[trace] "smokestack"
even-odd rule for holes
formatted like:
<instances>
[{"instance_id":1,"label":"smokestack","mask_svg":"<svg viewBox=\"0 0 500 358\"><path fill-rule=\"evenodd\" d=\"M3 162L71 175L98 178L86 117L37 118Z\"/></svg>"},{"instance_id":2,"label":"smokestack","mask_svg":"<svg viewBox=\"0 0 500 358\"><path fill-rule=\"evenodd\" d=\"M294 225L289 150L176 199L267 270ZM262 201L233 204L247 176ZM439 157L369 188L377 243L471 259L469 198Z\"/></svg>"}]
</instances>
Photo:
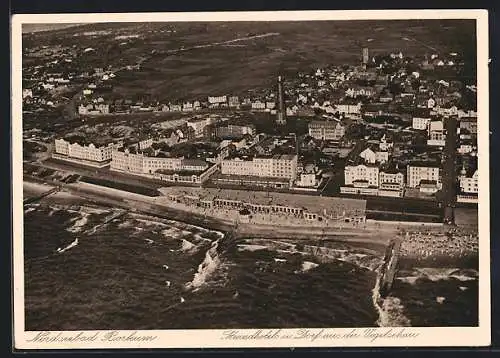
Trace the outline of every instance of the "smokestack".
<instances>
[{"instance_id":1,"label":"smokestack","mask_svg":"<svg viewBox=\"0 0 500 358\"><path fill-rule=\"evenodd\" d=\"M365 68L369 61L369 52L368 48L363 48L362 51L362 64Z\"/></svg>"},{"instance_id":2,"label":"smokestack","mask_svg":"<svg viewBox=\"0 0 500 358\"><path fill-rule=\"evenodd\" d=\"M284 97L282 80L282 76L280 74L278 77L278 103L277 120L276 120L278 124L285 124L286 121L285 116L285 110Z\"/></svg>"}]
</instances>

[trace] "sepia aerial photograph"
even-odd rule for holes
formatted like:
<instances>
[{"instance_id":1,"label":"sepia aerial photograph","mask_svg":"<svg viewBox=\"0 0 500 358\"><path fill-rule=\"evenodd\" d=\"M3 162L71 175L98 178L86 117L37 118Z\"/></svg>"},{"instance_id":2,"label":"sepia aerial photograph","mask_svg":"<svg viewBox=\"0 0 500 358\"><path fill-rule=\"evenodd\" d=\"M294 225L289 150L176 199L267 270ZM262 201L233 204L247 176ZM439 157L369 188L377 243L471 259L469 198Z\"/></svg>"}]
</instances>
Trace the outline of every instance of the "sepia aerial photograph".
<instances>
[{"instance_id":1,"label":"sepia aerial photograph","mask_svg":"<svg viewBox=\"0 0 500 358\"><path fill-rule=\"evenodd\" d=\"M478 139L476 20L434 19L422 20L115 22L22 25L22 152L24 291L24 324L27 331L132 330L361 327L475 327L479 326Z\"/></svg>"}]
</instances>

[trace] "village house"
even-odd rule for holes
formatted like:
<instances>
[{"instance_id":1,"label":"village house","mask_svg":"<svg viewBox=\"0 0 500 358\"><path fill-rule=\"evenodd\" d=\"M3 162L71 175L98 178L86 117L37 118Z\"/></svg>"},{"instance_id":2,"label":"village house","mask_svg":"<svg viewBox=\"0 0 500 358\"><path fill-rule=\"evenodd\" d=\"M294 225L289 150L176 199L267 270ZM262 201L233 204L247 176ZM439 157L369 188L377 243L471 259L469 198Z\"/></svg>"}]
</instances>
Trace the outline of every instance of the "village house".
<instances>
[{"instance_id":1,"label":"village house","mask_svg":"<svg viewBox=\"0 0 500 358\"><path fill-rule=\"evenodd\" d=\"M363 195L378 195L379 177L379 167L371 164L360 164L356 165L349 165L344 168L344 181L345 185L341 187L341 193Z\"/></svg>"},{"instance_id":2,"label":"village house","mask_svg":"<svg viewBox=\"0 0 500 358\"><path fill-rule=\"evenodd\" d=\"M370 148L366 148L366 149L362 151L359 155L365 162L371 164L380 163L382 164L387 162L389 158L388 156L388 152L386 151L374 151Z\"/></svg>"},{"instance_id":3,"label":"village house","mask_svg":"<svg viewBox=\"0 0 500 358\"><path fill-rule=\"evenodd\" d=\"M240 104L238 96L230 96L228 102L228 104L230 108L234 108L238 109L240 106Z\"/></svg>"},{"instance_id":4,"label":"village house","mask_svg":"<svg viewBox=\"0 0 500 358\"><path fill-rule=\"evenodd\" d=\"M258 100L251 102L251 109L254 110L265 110L266 106L266 104L265 103Z\"/></svg>"},{"instance_id":5,"label":"village house","mask_svg":"<svg viewBox=\"0 0 500 358\"><path fill-rule=\"evenodd\" d=\"M375 89L371 87L355 86L351 86L345 91L345 95L348 97L354 98L361 97L372 97L376 95L376 91Z\"/></svg>"},{"instance_id":6,"label":"village house","mask_svg":"<svg viewBox=\"0 0 500 358\"><path fill-rule=\"evenodd\" d=\"M361 106L362 106L360 102L353 104L354 103L344 102L340 102L342 103L335 104L335 109L341 114L345 115L356 114L360 114L361 112Z\"/></svg>"}]
</instances>

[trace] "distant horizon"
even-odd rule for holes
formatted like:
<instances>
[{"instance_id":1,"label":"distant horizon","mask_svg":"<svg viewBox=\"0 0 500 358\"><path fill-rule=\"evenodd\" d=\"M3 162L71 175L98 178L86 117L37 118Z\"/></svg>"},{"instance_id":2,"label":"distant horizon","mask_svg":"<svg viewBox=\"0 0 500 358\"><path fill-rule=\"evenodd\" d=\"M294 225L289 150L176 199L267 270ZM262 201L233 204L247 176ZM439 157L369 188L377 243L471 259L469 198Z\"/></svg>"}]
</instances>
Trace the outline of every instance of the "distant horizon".
<instances>
[{"instance_id":1,"label":"distant horizon","mask_svg":"<svg viewBox=\"0 0 500 358\"><path fill-rule=\"evenodd\" d=\"M57 23L53 23L49 24L23 24L22 27L22 34L29 33L48 31L63 29L77 26L85 24L86 23L69 23L65 24Z\"/></svg>"}]
</instances>

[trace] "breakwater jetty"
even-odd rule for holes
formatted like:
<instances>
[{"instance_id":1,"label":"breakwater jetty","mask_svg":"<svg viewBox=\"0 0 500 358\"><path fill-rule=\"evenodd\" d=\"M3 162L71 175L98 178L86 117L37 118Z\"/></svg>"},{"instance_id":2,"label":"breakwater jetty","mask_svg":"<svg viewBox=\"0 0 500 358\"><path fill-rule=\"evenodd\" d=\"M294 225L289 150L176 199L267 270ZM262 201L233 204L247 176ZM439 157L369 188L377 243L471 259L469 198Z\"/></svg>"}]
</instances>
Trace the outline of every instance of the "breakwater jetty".
<instances>
[{"instance_id":1,"label":"breakwater jetty","mask_svg":"<svg viewBox=\"0 0 500 358\"><path fill-rule=\"evenodd\" d=\"M60 191L62 188L61 186L57 186L45 192L35 196L24 199L23 204L24 205L31 204L41 200L43 198Z\"/></svg>"},{"instance_id":2,"label":"breakwater jetty","mask_svg":"<svg viewBox=\"0 0 500 358\"><path fill-rule=\"evenodd\" d=\"M387 247L382 265L379 272L379 278L380 282L379 287L381 297L386 297L390 291L392 287L397 269L398 261L400 253L401 243L402 239L397 237L392 239Z\"/></svg>"}]
</instances>

